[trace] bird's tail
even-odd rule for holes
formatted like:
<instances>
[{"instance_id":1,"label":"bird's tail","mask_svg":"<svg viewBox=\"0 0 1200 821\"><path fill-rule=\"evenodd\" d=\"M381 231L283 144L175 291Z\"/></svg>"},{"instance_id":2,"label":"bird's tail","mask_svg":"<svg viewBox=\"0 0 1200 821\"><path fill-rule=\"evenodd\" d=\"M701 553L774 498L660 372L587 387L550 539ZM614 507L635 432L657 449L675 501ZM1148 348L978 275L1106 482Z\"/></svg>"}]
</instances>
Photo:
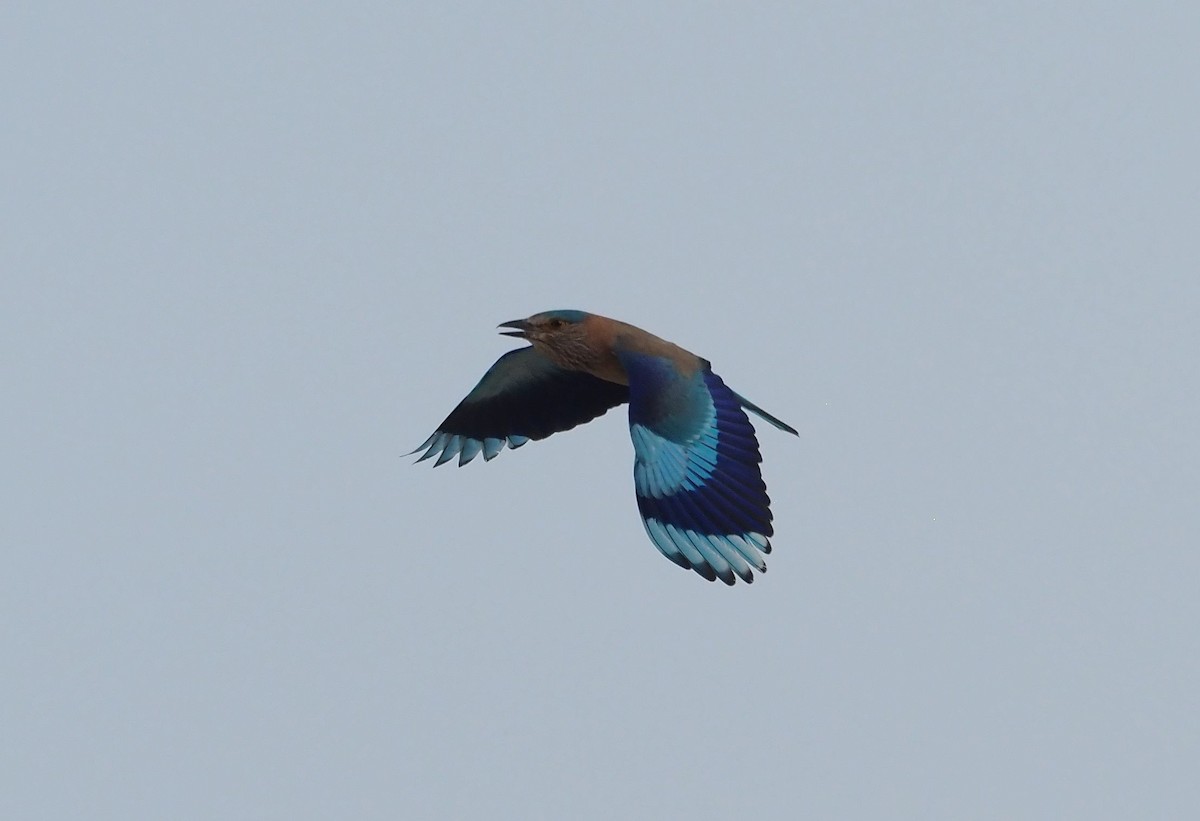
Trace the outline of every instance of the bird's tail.
<instances>
[{"instance_id":1,"label":"bird's tail","mask_svg":"<svg viewBox=\"0 0 1200 821\"><path fill-rule=\"evenodd\" d=\"M746 409L754 413L761 418L779 429L798 436L798 431L792 427L756 405L739 394L735 394L741 405Z\"/></svg>"}]
</instances>

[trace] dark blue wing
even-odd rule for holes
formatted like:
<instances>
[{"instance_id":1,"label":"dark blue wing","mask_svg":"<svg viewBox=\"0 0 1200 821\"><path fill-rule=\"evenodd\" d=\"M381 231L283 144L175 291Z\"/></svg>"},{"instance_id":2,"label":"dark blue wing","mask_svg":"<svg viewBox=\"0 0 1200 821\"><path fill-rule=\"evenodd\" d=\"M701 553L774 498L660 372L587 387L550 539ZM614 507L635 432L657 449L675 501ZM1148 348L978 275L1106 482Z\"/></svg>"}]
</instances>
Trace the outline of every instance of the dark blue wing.
<instances>
[{"instance_id":1,"label":"dark blue wing","mask_svg":"<svg viewBox=\"0 0 1200 821\"><path fill-rule=\"evenodd\" d=\"M457 456L460 466L469 462L482 451L485 460L493 459L506 445L515 449L530 440L544 439L553 433L567 430L601 415L611 408L628 400L628 388L581 372L562 369L529 347L512 350L500 358L427 440L412 452L425 451L418 462L438 455L437 466Z\"/></svg>"},{"instance_id":2,"label":"dark blue wing","mask_svg":"<svg viewBox=\"0 0 1200 821\"><path fill-rule=\"evenodd\" d=\"M681 567L692 569L710 581L719 578L731 586L737 577L753 582L752 569L767 570L762 555L771 552L769 538L773 533L770 503L759 467L761 457L754 431L738 397L705 365L689 377L681 377L662 361L646 360L626 363L631 382L630 424L635 453L635 488L639 510L650 538L662 553Z\"/></svg>"}]
</instances>

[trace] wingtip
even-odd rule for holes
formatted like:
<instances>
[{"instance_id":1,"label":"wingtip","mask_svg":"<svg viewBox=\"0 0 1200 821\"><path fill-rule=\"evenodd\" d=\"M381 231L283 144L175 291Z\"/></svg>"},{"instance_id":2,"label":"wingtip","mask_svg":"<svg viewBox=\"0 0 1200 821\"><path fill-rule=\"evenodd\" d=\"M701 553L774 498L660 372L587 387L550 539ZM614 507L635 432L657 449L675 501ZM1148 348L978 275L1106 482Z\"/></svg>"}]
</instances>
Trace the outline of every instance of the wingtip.
<instances>
[{"instance_id":1,"label":"wingtip","mask_svg":"<svg viewBox=\"0 0 1200 821\"><path fill-rule=\"evenodd\" d=\"M429 448L432 444L439 434L435 433L431 435L420 445L407 453L403 454L404 457L412 456L421 451ZM422 459L428 457L427 453ZM421 461L421 458L416 461Z\"/></svg>"}]
</instances>

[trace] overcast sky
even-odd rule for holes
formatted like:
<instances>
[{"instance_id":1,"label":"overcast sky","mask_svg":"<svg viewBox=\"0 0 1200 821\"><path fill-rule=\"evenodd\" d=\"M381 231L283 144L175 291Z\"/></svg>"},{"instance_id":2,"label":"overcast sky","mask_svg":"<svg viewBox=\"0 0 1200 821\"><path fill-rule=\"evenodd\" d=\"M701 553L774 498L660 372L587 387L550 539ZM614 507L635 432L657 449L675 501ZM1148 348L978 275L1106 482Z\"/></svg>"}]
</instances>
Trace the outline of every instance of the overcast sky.
<instances>
[{"instance_id":1,"label":"overcast sky","mask_svg":"<svg viewBox=\"0 0 1200 821\"><path fill-rule=\"evenodd\" d=\"M6 819L785 818L855 819L1182 818L1200 814L1200 469L1200 160L1200 5L1183 3L665 4L10 3L0 15L0 366L1 372L0 815ZM623 410L484 464L433 469L407 458L512 341L495 335L495 324L550 308L581 308L632 322L708 358L730 386L801 430L799 440L758 424L777 530L768 573L750 586L712 585L664 560L645 537L632 494L632 451Z\"/></svg>"}]
</instances>

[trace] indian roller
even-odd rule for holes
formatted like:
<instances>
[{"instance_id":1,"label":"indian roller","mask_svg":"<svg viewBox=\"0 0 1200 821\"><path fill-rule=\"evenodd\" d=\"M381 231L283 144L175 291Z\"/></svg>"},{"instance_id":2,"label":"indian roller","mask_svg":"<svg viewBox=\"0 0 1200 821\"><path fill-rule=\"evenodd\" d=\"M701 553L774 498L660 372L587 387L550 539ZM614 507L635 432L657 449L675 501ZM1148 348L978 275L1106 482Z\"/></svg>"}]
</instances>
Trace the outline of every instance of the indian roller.
<instances>
[{"instance_id":1,"label":"indian roller","mask_svg":"<svg viewBox=\"0 0 1200 821\"><path fill-rule=\"evenodd\" d=\"M591 420L626 401L634 453L634 484L639 511L650 540L669 560L706 578L733 585L738 577L751 584L754 570L767 571L762 554L770 554L773 531L769 497L759 468L761 454L746 409L783 431L798 435L796 430L728 388L707 360L630 324L577 310L553 310L501 324L502 333L532 343L502 355L428 439L411 453L424 452L417 462L437 456L435 467L457 457L461 467L482 453L485 461L493 459L507 446L514 449Z\"/></svg>"}]
</instances>

